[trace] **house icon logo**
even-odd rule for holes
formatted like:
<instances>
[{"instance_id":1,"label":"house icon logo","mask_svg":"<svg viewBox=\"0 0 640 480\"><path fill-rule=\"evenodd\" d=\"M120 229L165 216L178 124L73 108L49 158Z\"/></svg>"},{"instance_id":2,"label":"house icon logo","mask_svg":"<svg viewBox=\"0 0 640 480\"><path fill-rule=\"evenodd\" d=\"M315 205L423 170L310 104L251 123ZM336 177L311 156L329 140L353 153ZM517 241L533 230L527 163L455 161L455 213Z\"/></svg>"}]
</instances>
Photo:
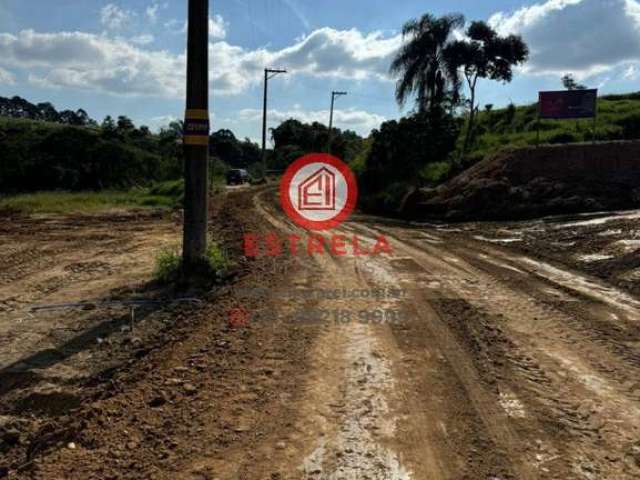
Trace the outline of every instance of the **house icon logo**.
<instances>
[{"instance_id":1,"label":"house icon logo","mask_svg":"<svg viewBox=\"0 0 640 480\"><path fill-rule=\"evenodd\" d=\"M311 230L326 230L335 227L348 218L355 207L357 200L357 184L354 175L348 166L339 159L328 154L314 153L299 158L288 167L281 181L280 188L280 201L285 213L298 225Z\"/></svg>"},{"instance_id":2,"label":"house icon logo","mask_svg":"<svg viewBox=\"0 0 640 480\"><path fill-rule=\"evenodd\" d=\"M335 174L326 167L322 167L312 174L298 186L298 210L302 211L305 210L309 211L314 210L335 210Z\"/></svg>"}]
</instances>

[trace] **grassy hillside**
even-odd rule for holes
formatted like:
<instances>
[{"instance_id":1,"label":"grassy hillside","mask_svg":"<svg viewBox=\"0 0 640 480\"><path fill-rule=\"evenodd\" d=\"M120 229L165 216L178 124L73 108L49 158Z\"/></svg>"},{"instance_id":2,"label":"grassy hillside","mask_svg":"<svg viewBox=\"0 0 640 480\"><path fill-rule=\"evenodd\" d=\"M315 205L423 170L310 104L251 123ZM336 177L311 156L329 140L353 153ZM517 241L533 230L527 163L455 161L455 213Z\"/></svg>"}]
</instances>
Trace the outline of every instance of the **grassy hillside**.
<instances>
[{"instance_id":1,"label":"grassy hillside","mask_svg":"<svg viewBox=\"0 0 640 480\"><path fill-rule=\"evenodd\" d=\"M466 165L475 163L487 155L507 147L535 145L537 133L537 104L519 107L512 106L497 110L484 110L480 112L475 141L466 161ZM598 113L596 135L596 140L623 140L640 138L640 91L632 94L603 96L598 99ZM540 122L540 142L550 144L563 144L593 140L593 121L589 119L556 121L546 120Z\"/></svg>"}]
</instances>

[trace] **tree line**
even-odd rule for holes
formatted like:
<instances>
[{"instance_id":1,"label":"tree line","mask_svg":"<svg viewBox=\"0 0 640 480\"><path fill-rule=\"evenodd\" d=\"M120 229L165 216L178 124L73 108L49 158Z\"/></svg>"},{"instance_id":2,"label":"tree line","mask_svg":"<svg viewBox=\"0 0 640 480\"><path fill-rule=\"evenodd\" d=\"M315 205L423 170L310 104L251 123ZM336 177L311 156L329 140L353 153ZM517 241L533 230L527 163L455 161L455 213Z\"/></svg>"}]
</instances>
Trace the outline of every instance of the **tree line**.
<instances>
[{"instance_id":1,"label":"tree line","mask_svg":"<svg viewBox=\"0 0 640 480\"><path fill-rule=\"evenodd\" d=\"M107 116L99 123L90 117L84 109L59 111L49 102L35 104L17 96L11 98L0 97L0 193L5 194L41 190L125 189L134 186L143 186L155 181L176 180L183 176L182 121L174 121L155 134L145 125L137 126L125 115L114 117ZM228 168L249 168L261 162L261 152L259 146L248 139L238 140L231 131L222 129L212 133L210 139L210 153L212 160L212 174L222 176Z\"/></svg>"}]
</instances>

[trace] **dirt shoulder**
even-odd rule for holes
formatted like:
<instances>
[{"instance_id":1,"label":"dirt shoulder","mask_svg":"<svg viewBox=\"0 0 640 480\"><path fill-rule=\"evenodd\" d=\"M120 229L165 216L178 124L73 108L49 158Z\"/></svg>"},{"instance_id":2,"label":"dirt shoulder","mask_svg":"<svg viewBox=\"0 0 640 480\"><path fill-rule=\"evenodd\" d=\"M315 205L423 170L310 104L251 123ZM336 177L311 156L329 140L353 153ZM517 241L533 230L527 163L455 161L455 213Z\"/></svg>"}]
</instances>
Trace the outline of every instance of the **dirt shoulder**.
<instances>
[{"instance_id":1,"label":"dirt shoulder","mask_svg":"<svg viewBox=\"0 0 640 480\"><path fill-rule=\"evenodd\" d=\"M137 310L134 332L129 331L130 310L120 308L50 311L34 323L17 330L15 323L30 302L68 301L79 297L172 300L178 294L161 290L148 282L153 253L163 244L179 239L178 220L154 214L127 214L64 218L18 218L3 229L6 289L1 297L6 308L1 336L3 360L0 399L1 450L0 475L18 478L176 478L177 472L207 479L209 467L193 462L197 457L226 459L234 452L251 456L252 446L288 415L287 394L293 395L297 372L305 367L305 348L313 334L312 329L276 328L276 319L233 329L229 324L229 311L240 307L253 311L261 310L268 317L269 305L235 295L237 288L255 288L276 281L290 265L262 260L250 261L239 256L243 231L263 231L265 223L253 213L251 192L233 192L211 204L213 234L225 244L237 267L233 283L199 296L201 303L164 303ZM49 277L58 278L57 271L69 272L69 280L56 290L60 296L26 296L40 280L55 284Z\"/></svg>"}]
</instances>

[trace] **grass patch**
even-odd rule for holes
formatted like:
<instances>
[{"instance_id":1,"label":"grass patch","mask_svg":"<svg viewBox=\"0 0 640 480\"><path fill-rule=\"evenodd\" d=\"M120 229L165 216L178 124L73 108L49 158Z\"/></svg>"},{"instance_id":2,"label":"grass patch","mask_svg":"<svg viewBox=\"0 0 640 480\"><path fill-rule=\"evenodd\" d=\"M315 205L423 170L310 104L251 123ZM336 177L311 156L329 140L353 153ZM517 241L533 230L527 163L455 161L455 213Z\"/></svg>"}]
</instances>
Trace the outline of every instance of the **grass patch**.
<instances>
[{"instance_id":1,"label":"grass patch","mask_svg":"<svg viewBox=\"0 0 640 480\"><path fill-rule=\"evenodd\" d=\"M429 163L423 167L419 173L422 180L425 184L430 186L439 184L447 178L452 168L449 162L441 161L443 162L435 162Z\"/></svg>"},{"instance_id":2,"label":"grass patch","mask_svg":"<svg viewBox=\"0 0 640 480\"><path fill-rule=\"evenodd\" d=\"M149 188L137 188L126 191L74 192L41 192L21 194L0 199L0 210L17 212L25 214L32 214L53 213L57 214L94 213L111 209L140 207L155 208L176 208L182 203L183 195L183 186L181 181L170 181L156 184Z\"/></svg>"},{"instance_id":3,"label":"grass patch","mask_svg":"<svg viewBox=\"0 0 640 480\"><path fill-rule=\"evenodd\" d=\"M198 277L203 279L206 282L219 283L229 276L233 263L219 244L214 241L209 241L207 245L204 261L201 268L198 272ZM182 255L179 246L172 246L165 248L159 252L155 259L154 278L162 284L166 284L183 281Z\"/></svg>"}]
</instances>

